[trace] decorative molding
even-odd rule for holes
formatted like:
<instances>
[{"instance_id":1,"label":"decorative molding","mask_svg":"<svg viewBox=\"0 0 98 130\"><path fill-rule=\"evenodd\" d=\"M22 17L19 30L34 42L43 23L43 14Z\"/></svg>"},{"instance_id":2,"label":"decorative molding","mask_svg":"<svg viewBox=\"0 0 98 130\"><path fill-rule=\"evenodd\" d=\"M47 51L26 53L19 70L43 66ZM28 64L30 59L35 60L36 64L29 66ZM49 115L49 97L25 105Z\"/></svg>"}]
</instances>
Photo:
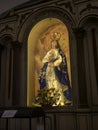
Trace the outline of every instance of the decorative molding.
<instances>
[{"instance_id":1,"label":"decorative molding","mask_svg":"<svg viewBox=\"0 0 98 130\"><path fill-rule=\"evenodd\" d=\"M18 27L25 21L27 17L29 17L30 14L32 14L28 12L20 15L18 15Z\"/></svg>"},{"instance_id":2,"label":"decorative molding","mask_svg":"<svg viewBox=\"0 0 98 130\"><path fill-rule=\"evenodd\" d=\"M17 18L17 15L14 15L10 17L9 16L1 19L0 17L0 24L4 25L3 24L5 25L7 23L13 22L17 20L18 16Z\"/></svg>"},{"instance_id":3,"label":"decorative molding","mask_svg":"<svg viewBox=\"0 0 98 130\"><path fill-rule=\"evenodd\" d=\"M61 7L65 7L64 8L69 10L73 15L75 15L74 6L73 8L72 2L69 1L65 3L65 1L59 1L61 2L57 2L56 5Z\"/></svg>"},{"instance_id":4,"label":"decorative molding","mask_svg":"<svg viewBox=\"0 0 98 130\"><path fill-rule=\"evenodd\" d=\"M39 8L43 8L47 6L47 7L51 5L52 7L52 5L57 7L57 6L61 8L61 7L65 7L64 8L69 10L72 14L75 14L73 6L71 1L69 0L66 1L66 4L65 1L66 0L60 1L61 0L53 1L54 0L47 1L43 0L43 2L34 2L36 3L35 5L33 1L31 1L25 4L23 4L19 6L15 7L15 8L3 13L4 14L0 15L0 19L4 19L8 17L15 16L17 14L18 15L22 14L25 15L23 14L29 11L29 13L35 10L39 10Z\"/></svg>"},{"instance_id":5,"label":"decorative molding","mask_svg":"<svg viewBox=\"0 0 98 130\"><path fill-rule=\"evenodd\" d=\"M69 12L62 9L63 8L53 7L55 6L51 7L53 6L49 7L45 9L41 12L38 13L40 13L39 17L37 16L38 19L43 16L47 18L48 17L55 17L61 20L61 21L65 21L67 23L71 26L73 27L74 21L72 18L72 17ZM45 12L45 10L46 10L46 11Z\"/></svg>"},{"instance_id":6,"label":"decorative molding","mask_svg":"<svg viewBox=\"0 0 98 130\"><path fill-rule=\"evenodd\" d=\"M2 29L1 29L0 33L4 32L4 31L8 32L9 31L13 32L13 28L11 27L7 24L8 25L4 25L6 26Z\"/></svg>"},{"instance_id":7,"label":"decorative molding","mask_svg":"<svg viewBox=\"0 0 98 130\"><path fill-rule=\"evenodd\" d=\"M75 5L82 4L86 2L90 2L92 0L73 0Z\"/></svg>"},{"instance_id":8,"label":"decorative molding","mask_svg":"<svg viewBox=\"0 0 98 130\"><path fill-rule=\"evenodd\" d=\"M92 4L90 3L88 4L87 4L86 8L85 8L81 10L80 14L81 16L84 12L93 10L97 10L98 12L98 6L92 6Z\"/></svg>"}]
</instances>

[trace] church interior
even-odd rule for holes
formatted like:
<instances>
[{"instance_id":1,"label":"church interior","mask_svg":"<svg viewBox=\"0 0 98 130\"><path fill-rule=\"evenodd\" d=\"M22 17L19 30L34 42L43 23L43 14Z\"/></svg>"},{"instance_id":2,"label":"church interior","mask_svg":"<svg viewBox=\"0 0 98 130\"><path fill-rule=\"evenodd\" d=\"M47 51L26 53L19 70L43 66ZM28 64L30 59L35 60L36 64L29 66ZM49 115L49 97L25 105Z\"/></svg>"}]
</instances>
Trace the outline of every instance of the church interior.
<instances>
[{"instance_id":1,"label":"church interior","mask_svg":"<svg viewBox=\"0 0 98 130\"><path fill-rule=\"evenodd\" d=\"M11 6L9 2L9 8L5 5L5 10L0 12L0 130L55 130L98 130L98 63L98 37L97 39L98 31L98 0L31 0L23 0L16 3L14 1ZM55 54L57 53L58 57L52 60L53 64L48 64L51 68L55 65L58 70L55 68L52 74L55 74L56 78L54 79L53 75L49 77L50 70L49 72L46 72L49 68L48 66L46 71L41 71L41 75L45 73L47 78L43 83L49 82L50 88L49 90L47 86L45 90L42 81L40 85L38 81L39 79L38 75L42 67L42 61L47 60L43 58L48 54L53 46L52 41L59 41L58 49L56 48ZM54 64L58 59L62 62L66 63L64 77L66 74L66 84L68 85L63 84L63 90L58 84L62 84L61 79L58 73L57 77L56 72L60 72L61 68ZM52 87L56 88L57 91L52 90L49 80L52 79ZM66 92L66 96L61 96L61 91ZM42 106L36 103L35 104L35 99L40 102ZM55 81L59 77L60 78L60 82ZM43 98L49 95L50 92L51 97L46 97L47 99ZM37 96L40 91L43 93L39 93L40 97ZM70 92L69 87L71 91L71 96ZM66 59L64 62L64 57ZM57 89L57 84L59 87ZM59 95L60 101L58 98ZM54 55L53 53L52 59Z\"/></svg>"}]
</instances>

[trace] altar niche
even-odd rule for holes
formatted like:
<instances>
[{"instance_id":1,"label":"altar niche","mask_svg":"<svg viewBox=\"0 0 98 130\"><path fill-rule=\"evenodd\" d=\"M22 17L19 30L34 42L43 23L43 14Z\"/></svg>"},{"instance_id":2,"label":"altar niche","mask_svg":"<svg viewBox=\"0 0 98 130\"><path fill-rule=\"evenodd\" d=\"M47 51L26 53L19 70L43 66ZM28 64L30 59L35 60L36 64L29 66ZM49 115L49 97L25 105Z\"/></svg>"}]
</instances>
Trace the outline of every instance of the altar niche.
<instances>
[{"instance_id":1,"label":"altar niche","mask_svg":"<svg viewBox=\"0 0 98 130\"><path fill-rule=\"evenodd\" d=\"M56 18L47 18L40 21L34 26L32 28L29 34L28 39L28 66L27 93L27 106L31 106L37 103L37 104L41 105L47 103L45 104L49 104L53 106L64 106L67 104L72 102L71 93L72 86L71 83L71 77L70 58L70 54L69 39L69 35L68 30L65 24L60 20ZM41 70L44 69L45 62L46 59L49 60L49 57L53 58L54 54L58 55L58 57L54 56L57 58L52 60L55 60L53 61L46 61L47 62L49 62L47 66L46 71ZM62 72L65 71L67 71L62 74L63 75L62 78L64 81L60 81L61 79L60 71L61 63L63 68ZM58 69L57 72L58 73L56 76L56 72L53 72L50 74L49 75L50 71L54 70L53 66L51 65L53 65ZM52 53L51 48L54 50L52 47L54 46L57 47L53 54L52 55L49 53ZM49 68L49 65L52 66L52 69ZM59 44L59 48L58 46L54 44ZM46 101L44 98L44 97L48 99ZM48 78L51 81L47 81ZM58 43L53 43L55 41ZM57 63L56 60L57 59L58 59ZM38 95L43 94L40 96ZM56 51L59 50L59 52ZM44 80L44 82L41 81ZM45 95L45 96L43 95L44 93ZM43 91L42 93L40 92ZM42 95L42 99L41 97Z\"/></svg>"}]
</instances>

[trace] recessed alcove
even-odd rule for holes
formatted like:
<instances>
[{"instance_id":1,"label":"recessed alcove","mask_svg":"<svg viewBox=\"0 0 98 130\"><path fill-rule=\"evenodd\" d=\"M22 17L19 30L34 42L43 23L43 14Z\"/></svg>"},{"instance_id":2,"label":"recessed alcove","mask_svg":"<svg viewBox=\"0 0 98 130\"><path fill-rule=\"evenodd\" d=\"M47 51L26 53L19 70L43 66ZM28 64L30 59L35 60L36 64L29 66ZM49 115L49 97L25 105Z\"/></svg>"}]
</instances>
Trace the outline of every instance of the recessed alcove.
<instances>
[{"instance_id":1,"label":"recessed alcove","mask_svg":"<svg viewBox=\"0 0 98 130\"><path fill-rule=\"evenodd\" d=\"M38 77L38 73L41 67L41 60L42 58L45 54L50 48L50 34L53 32L59 32L61 33L61 37L59 41L61 48L65 54L67 60L68 72L69 78L71 84L71 77L70 60L70 55L69 38L69 33L66 25L60 20L56 18L48 18L44 19L35 24L35 26L33 26L29 34L28 39L28 57L28 64L27 71L28 73L27 78L28 76L27 83L27 106L32 106L32 103L40 88L39 89Z\"/></svg>"}]
</instances>

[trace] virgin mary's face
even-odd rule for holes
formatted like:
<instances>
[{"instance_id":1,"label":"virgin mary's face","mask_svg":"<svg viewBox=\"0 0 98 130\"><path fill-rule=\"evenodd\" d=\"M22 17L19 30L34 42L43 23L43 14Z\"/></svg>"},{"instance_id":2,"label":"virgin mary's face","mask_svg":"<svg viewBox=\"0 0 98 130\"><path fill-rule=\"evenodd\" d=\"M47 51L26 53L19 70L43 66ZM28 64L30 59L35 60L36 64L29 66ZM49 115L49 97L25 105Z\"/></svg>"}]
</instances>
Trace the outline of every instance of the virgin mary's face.
<instances>
[{"instance_id":1,"label":"virgin mary's face","mask_svg":"<svg viewBox=\"0 0 98 130\"><path fill-rule=\"evenodd\" d=\"M54 41L52 41L51 45L52 43L52 46L53 50L55 47L56 49L57 43L54 39Z\"/></svg>"}]
</instances>

